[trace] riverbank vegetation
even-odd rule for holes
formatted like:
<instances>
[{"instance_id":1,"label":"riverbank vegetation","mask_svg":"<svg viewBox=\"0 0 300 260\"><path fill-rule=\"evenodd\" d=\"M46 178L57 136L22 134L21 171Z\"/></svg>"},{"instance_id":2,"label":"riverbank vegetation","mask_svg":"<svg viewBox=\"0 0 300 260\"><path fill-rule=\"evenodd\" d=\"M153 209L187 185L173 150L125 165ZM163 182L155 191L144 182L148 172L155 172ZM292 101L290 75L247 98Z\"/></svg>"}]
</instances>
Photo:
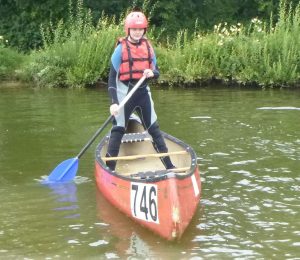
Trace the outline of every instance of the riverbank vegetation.
<instances>
[{"instance_id":1,"label":"riverbank vegetation","mask_svg":"<svg viewBox=\"0 0 300 260\"><path fill-rule=\"evenodd\" d=\"M214 80L220 81L226 84L255 85L265 87L286 86L300 86L300 2L295 6L286 1L281 0L278 13L270 16L266 22L254 17L248 24L239 23L231 24L225 22L215 25L212 31L208 32L201 29L196 20L194 31L185 29L178 31L175 37L168 36L163 28L153 28L148 32L148 36L155 47L161 72L161 77L158 83L176 86L198 86ZM82 0L78 0L75 11L70 5L68 19L59 21L55 24L51 23L41 26L42 48L23 54L6 46L4 37L0 37L0 80L15 79L34 82L40 86L65 87L75 86L80 87L93 86L98 82L107 80L110 58L118 37L123 36L123 21L124 15L117 19L113 16L108 16L102 13L98 23L94 26L92 13L83 8ZM144 0L143 9L150 17L154 7Z\"/></svg>"},{"instance_id":2,"label":"riverbank vegetation","mask_svg":"<svg viewBox=\"0 0 300 260\"><path fill-rule=\"evenodd\" d=\"M298 4L295 9L288 5L282 0L278 20L274 25L272 16L268 22L263 22L256 18L252 19L250 25L246 26L239 23L235 25L228 25L226 22L215 25L213 33L203 34L200 32L195 32L193 38L189 39L186 31L182 31L178 33L175 44L168 44L166 48L162 48L159 53L163 62L160 62L162 70L167 74L167 81L171 81L187 83L200 82L214 78L226 82L234 83L267 86L299 86L300 76L300 5Z\"/></svg>"},{"instance_id":3,"label":"riverbank vegetation","mask_svg":"<svg viewBox=\"0 0 300 260\"><path fill-rule=\"evenodd\" d=\"M1 60L0 67L0 81L7 80L18 80L17 76L18 72L18 70L22 68L22 65L26 58L26 56L20 53L16 50L12 48L5 47L5 40L3 36L0 36L0 62Z\"/></svg>"}]
</instances>

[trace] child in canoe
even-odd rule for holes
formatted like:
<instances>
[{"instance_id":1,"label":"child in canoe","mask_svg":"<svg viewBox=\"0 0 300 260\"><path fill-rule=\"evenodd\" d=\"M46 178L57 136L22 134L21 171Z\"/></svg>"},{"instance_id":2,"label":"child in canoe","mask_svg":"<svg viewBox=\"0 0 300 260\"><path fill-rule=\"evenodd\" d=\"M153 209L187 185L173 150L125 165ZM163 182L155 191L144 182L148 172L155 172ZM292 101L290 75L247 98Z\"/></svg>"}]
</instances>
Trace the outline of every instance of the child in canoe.
<instances>
[{"instance_id":1,"label":"child in canoe","mask_svg":"<svg viewBox=\"0 0 300 260\"><path fill-rule=\"evenodd\" d=\"M106 157L114 157L118 155L122 138L124 134L130 116L134 111L138 114L144 127L152 137L154 147L158 153L167 153L168 149L159 128L152 98L148 81L152 78L158 79L159 75L159 70L156 61L155 53L152 46L145 36L148 25L147 17L141 12L130 12L125 20L125 29L126 37L119 40L116 48L111 58L111 64L108 82L108 91L111 99L110 112L114 117L113 125L110 136ZM144 75L146 79L127 102L124 107L119 108L119 104L133 87ZM161 157L162 162L167 169L175 168L171 161L169 156ZM116 161L106 161L107 165L111 170L115 170L116 165Z\"/></svg>"}]
</instances>

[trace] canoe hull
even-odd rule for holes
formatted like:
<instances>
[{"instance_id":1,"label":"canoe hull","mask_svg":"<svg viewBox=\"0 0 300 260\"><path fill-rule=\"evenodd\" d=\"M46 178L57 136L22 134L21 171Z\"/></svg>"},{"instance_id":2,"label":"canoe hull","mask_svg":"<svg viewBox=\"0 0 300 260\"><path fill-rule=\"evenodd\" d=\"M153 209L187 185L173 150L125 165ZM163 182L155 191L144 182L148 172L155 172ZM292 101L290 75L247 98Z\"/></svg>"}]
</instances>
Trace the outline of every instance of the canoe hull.
<instances>
[{"instance_id":1,"label":"canoe hull","mask_svg":"<svg viewBox=\"0 0 300 260\"><path fill-rule=\"evenodd\" d=\"M95 177L98 188L109 202L135 221L168 240L175 240L181 237L191 220L196 210L200 199L201 183L197 166L192 173L182 178L178 178L175 173L169 172L164 178L158 181L148 182L137 180L130 180L114 175L96 161L95 166Z\"/></svg>"},{"instance_id":2,"label":"canoe hull","mask_svg":"<svg viewBox=\"0 0 300 260\"><path fill-rule=\"evenodd\" d=\"M105 161L112 158L106 158L106 154L109 141L109 136L104 137L98 145L96 150L95 167L95 176L98 189L109 202L132 219L155 233L168 240L178 240L182 235L189 224L196 210L199 203L201 191L201 182L197 162L197 157L194 151L190 146L178 139L164 132L162 134L166 142L168 149L168 154L176 168L171 170L166 170L161 160L158 156L166 156L161 154L157 154L150 135L143 128L141 122L133 118L128 124L126 133L122 139L119 155L113 160L118 160L117 163L116 171L111 171L106 165Z\"/></svg>"}]
</instances>

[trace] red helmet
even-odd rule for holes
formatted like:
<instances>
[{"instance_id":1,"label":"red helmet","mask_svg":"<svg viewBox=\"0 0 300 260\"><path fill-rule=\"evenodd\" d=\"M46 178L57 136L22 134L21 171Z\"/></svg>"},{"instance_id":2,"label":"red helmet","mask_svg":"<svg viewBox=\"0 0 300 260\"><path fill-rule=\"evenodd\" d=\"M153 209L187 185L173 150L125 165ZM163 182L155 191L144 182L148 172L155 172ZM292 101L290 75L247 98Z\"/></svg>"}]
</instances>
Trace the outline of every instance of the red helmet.
<instances>
[{"instance_id":1,"label":"red helmet","mask_svg":"<svg viewBox=\"0 0 300 260\"><path fill-rule=\"evenodd\" d=\"M129 29L134 28L146 29L148 26L148 22L146 16L141 12L132 12L128 14L125 20L125 32L127 36L129 33Z\"/></svg>"}]
</instances>

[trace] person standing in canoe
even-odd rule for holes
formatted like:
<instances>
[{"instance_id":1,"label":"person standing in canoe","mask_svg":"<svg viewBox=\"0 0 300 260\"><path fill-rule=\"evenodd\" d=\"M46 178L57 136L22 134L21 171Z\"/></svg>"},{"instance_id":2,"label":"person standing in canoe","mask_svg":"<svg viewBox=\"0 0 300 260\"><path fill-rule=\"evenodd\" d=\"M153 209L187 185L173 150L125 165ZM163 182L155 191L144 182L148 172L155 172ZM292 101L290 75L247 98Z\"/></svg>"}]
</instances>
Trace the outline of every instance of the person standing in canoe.
<instances>
[{"instance_id":1,"label":"person standing in canoe","mask_svg":"<svg viewBox=\"0 0 300 260\"><path fill-rule=\"evenodd\" d=\"M114 157L118 155L122 138L124 134L130 116L134 111L138 114L145 128L152 137L154 147L158 153L163 153L168 152L164 139L160 131L148 82L152 78L158 79L159 75L159 70L156 61L155 53L150 43L145 36L148 25L147 17L141 12L130 12L125 20L125 29L126 37L119 40L112 56L108 82L108 90L111 100L110 113L114 116L113 127L112 126L106 157ZM146 79L124 106L119 109L119 104L126 95L144 75ZM169 155L161 158L166 169L170 169L175 168L171 161ZM115 170L116 165L116 161L107 161L106 164L111 170Z\"/></svg>"}]
</instances>

